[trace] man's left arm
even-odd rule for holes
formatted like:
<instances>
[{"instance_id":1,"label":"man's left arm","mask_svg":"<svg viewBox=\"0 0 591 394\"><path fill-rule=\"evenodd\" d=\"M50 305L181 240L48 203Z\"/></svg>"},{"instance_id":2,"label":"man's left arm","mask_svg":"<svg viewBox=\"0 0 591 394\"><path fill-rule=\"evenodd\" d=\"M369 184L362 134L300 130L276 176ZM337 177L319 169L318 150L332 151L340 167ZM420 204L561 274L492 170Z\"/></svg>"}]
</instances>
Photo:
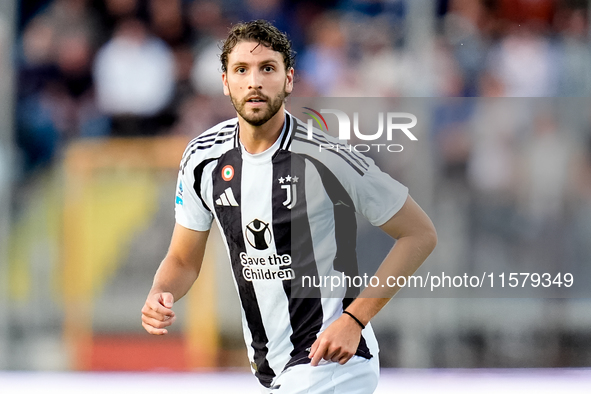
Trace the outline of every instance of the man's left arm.
<instances>
[{"instance_id":1,"label":"man's left arm","mask_svg":"<svg viewBox=\"0 0 591 394\"><path fill-rule=\"evenodd\" d=\"M432 252L437 242L436 230L428 216L412 198L408 196L403 206L396 214L380 227L385 232L397 240L394 246L385 258L375 275L379 279L379 283L386 283L389 276L399 277L412 275ZM316 366L321 359L330 360L344 364L355 354L360 340L362 328L350 315L343 314L320 334L312 346L309 356L312 360L311 365ZM365 326L398 291L399 287L368 287L345 309Z\"/></svg>"}]
</instances>

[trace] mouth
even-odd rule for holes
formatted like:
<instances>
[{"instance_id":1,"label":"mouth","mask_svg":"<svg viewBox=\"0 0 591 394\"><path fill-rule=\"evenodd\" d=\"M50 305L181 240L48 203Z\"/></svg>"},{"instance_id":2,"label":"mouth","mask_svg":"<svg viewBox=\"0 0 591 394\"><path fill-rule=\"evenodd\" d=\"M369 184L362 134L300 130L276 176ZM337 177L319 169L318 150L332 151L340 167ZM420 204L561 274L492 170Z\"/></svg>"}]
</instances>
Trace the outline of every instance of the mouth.
<instances>
[{"instance_id":1,"label":"mouth","mask_svg":"<svg viewBox=\"0 0 591 394\"><path fill-rule=\"evenodd\" d=\"M246 101L246 102L251 103L265 103L267 100L260 96L250 96Z\"/></svg>"}]
</instances>

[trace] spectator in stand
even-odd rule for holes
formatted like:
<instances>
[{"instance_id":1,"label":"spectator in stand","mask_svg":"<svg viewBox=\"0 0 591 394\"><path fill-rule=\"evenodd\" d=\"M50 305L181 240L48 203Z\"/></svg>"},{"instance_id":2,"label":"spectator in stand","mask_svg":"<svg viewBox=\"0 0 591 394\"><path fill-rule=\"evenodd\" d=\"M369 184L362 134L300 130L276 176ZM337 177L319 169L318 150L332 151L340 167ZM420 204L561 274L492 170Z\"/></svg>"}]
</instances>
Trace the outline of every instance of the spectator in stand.
<instances>
[{"instance_id":1,"label":"spectator in stand","mask_svg":"<svg viewBox=\"0 0 591 394\"><path fill-rule=\"evenodd\" d=\"M64 142L76 137L104 135L109 132L109 126L104 115L99 112L96 106L91 71L91 65L99 34L98 18L87 6L84 0L58 0L50 5L26 25L22 38L22 46L19 61L19 75L17 115L17 134L16 139L21 152L25 173L50 164L57 150Z\"/></svg>"},{"instance_id":2,"label":"spectator in stand","mask_svg":"<svg viewBox=\"0 0 591 394\"><path fill-rule=\"evenodd\" d=\"M321 96L331 96L335 90L339 88L339 84L344 80L347 74L346 71L349 61L347 57L347 42L344 31L341 27L341 21L339 17L335 15L326 13L316 18L312 23L308 31L311 42L303 54L299 65L304 83L308 86L315 89L315 93Z\"/></svg>"},{"instance_id":3,"label":"spectator in stand","mask_svg":"<svg viewBox=\"0 0 591 394\"><path fill-rule=\"evenodd\" d=\"M175 49L180 46L188 44L191 36L190 27L186 20L182 2L181 0L150 0L148 3L148 15L151 32L167 43L171 47Z\"/></svg>"},{"instance_id":4,"label":"spectator in stand","mask_svg":"<svg viewBox=\"0 0 591 394\"><path fill-rule=\"evenodd\" d=\"M168 45L151 34L144 23L137 19L127 19L120 23L113 38L100 49L95 60L94 75L100 109L113 117L113 135L146 135L162 133L164 128L171 125L159 116L169 103L174 93L174 56Z\"/></svg>"},{"instance_id":5,"label":"spectator in stand","mask_svg":"<svg viewBox=\"0 0 591 394\"><path fill-rule=\"evenodd\" d=\"M556 29L561 32L559 52L560 66L561 71L560 75L559 96L576 97L585 97L591 95L591 69L589 66L591 63L591 52L589 48L588 31L589 27L586 15L587 10L579 8L571 9L566 8L559 12L556 19Z\"/></svg>"},{"instance_id":6,"label":"spectator in stand","mask_svg":"<svg viewBox=\"0 0 591 394\"><path fill-rule=\"evenodd\" d=\"M509 33L492 53L489 65L492 75L499 80L504 88L504 96L513 97L551 97L557 95L558 81L558 68L556 51L547 38L535 30L535 25L528 25L522 26L515 24L511 28Z\"/></svg>"},{"instance_id":7,"label":"spectator in stand","mask_svg":"<svg viewBox=\"0 0 591 394\"><path fill-rule=\"evenodd\" d=\"M139 17L140 13L140 5L138 0L95 0L92 8L94 8L100 16L101 24L104 30L104 34L102 38L102 44L112 37L116 28L121 21L127 19Z\"/></svg>"},{"instance_id":8,"label":"spectator in stand","mask_svg":"<svg viewBox=\"0 0 591 394\"><path fill-rule=\"evenodd\" d=\"M457 61L458 71L462 73L464 77L463 91L458 92L458 96L467 96L469 97L478 95L478 86L479 74L483 68L486 57L486 53L485 38L481 29L486 17L486 12L484 4L480 1L468 0L450 0L449 11L444 17L443 22L443 36L449 44L451 50L454 56Z\"/></svg>"}]
</instances>

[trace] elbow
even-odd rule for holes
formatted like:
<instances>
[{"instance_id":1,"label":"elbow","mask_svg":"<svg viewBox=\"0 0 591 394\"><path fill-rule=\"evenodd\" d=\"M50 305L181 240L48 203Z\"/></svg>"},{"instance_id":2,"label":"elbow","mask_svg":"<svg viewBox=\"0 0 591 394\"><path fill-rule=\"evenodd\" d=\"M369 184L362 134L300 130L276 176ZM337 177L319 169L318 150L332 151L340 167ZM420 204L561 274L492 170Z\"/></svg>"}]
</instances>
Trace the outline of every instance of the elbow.
<instances>
[{"instance_id":1,"label":"elbow","mask_svg":"<svg viewBox=\"0 0 591 394\"><path fill-rule=\"evenodd\" d=\"M434 227L433 228L429 235L428 248L429 246L429 254L434 250L438 242L438 238L437 233Z\"/></svg>"},{"instance_id":2,"label":"elbow","mask_svg":"<svg viewBox=\"0 0 591 394\"><path fill-rule=\"evenodd\" d=\"M427 227L423 233L423 237L424 247L427 253L427 255L430 255L435 248L438 242L438 238L436 230L433 224L431 223L429 224L431 225Z\"/></svg>"}]
</instances>

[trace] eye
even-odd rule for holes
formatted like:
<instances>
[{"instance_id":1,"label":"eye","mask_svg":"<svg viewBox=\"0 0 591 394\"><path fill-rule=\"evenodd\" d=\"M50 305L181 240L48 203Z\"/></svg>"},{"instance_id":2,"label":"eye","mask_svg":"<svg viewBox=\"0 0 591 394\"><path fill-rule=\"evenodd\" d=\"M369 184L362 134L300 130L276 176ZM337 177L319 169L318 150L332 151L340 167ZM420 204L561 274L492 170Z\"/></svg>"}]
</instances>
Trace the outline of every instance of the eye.
<instances>
[{"instance_id":1,"label":"eye","mask_svg":"<svg viewBox=\"0 0 591 394\"><path fill-rule=\"evenodd\" d=\"M263 70L266 72L270 72L274 71L274 67L270 65L267 65L263 67Z\"/></svg>"},{"instance_id":2,"label":"eye","mask_svg":"<svg viewBox=\"0 0 591 394\"><path fill-rule=\"evenodd\" d=\"M246 69L245 67L239 67L234 71L238 74L241 74L245 73Z\"/></svg>"}]
</instances>

